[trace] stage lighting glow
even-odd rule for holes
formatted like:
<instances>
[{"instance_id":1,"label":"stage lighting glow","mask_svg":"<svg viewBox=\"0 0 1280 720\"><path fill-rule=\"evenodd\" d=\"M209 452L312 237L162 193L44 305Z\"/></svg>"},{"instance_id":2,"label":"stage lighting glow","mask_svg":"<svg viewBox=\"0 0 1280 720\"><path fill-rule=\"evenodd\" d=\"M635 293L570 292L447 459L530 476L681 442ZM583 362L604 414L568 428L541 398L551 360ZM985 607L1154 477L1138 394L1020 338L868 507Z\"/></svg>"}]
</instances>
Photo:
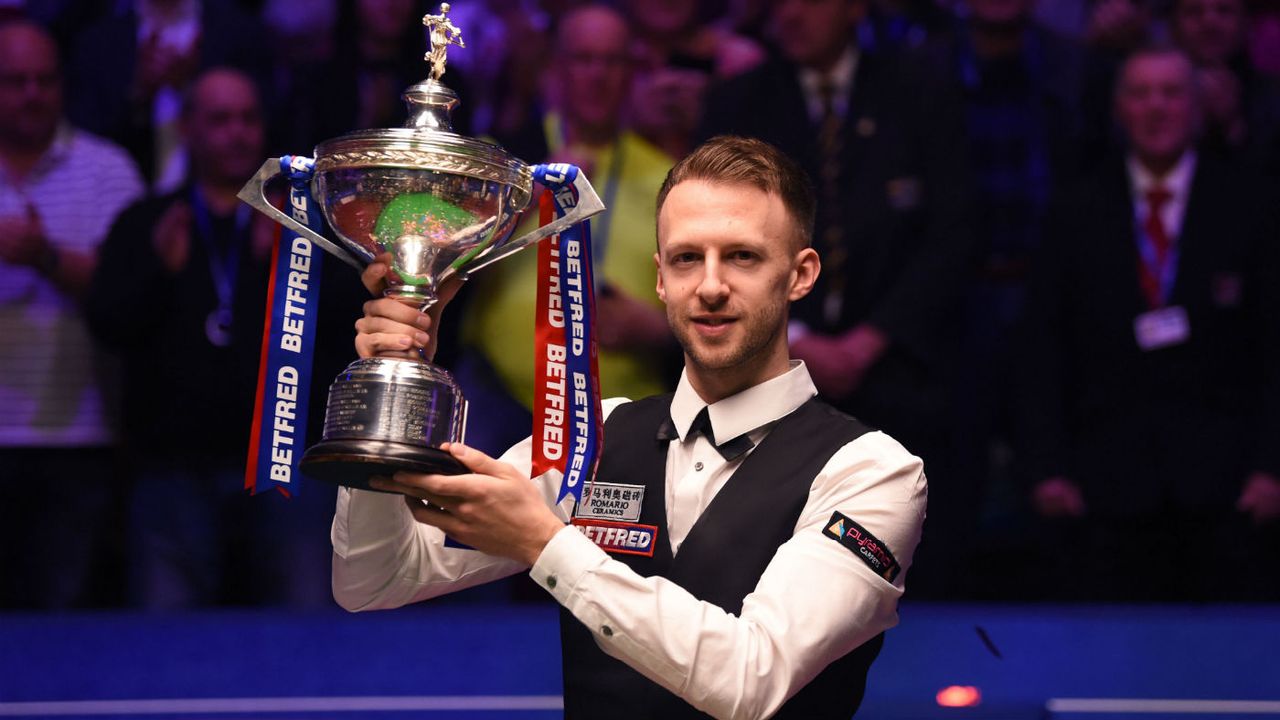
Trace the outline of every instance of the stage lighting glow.
<instances>
[{"instance_id":1,"label":"stage lighting glow","mask_svg":"<svg viewBox=\"0 0 1280 720\"><path fill-rule=\"evenodd\" d=\"M981 700L981 694L977 687L953 685L944 688L937 693L936 698L937 704L942 707L973 707L979 705Z\"/></svg>"}]
</instances>

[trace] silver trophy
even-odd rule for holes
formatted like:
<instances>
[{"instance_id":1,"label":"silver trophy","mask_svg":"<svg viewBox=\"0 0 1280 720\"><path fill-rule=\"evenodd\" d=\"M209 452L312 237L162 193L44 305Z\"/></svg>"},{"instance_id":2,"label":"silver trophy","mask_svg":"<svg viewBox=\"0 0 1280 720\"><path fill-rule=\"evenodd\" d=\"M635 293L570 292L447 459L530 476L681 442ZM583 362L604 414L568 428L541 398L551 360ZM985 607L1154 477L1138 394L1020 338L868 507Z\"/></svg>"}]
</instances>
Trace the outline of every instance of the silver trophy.
<instances>
[{"instance_id":1,"label":"silver trophy","mask_svg":"<svg viewBox=\"0 0 1280 720\"><path fill-rule=\"evenodd\" d=\"M239 193L240 199L358 269L389 252L392 272L386 295L424 310L436 302L438 286L452 276L465 276L602 211L605 207L581 173L575 184L579 202L568 214L533 232L511 239L518 217L534 197L532 168L495 145L457 134L452 130L451 113L458 103L456 94L440 82L448 45L463 46L459 30L447 18L448 4L441 4L441 14L424 17L431 38L431 77L403 92L410 113L405 127L353 132L317 145L310 192L341 244L335 244L272 205L263 194L266 184L282 172L278 158L268 159ZM449 372L420 359L378 357L354 361L330 386L322 440L308 450L300 463L307 475L366 489L369 476L403 470L457 474L467 470L437 446L463 438L467 404Z\"/></svg>"}]
</instances>

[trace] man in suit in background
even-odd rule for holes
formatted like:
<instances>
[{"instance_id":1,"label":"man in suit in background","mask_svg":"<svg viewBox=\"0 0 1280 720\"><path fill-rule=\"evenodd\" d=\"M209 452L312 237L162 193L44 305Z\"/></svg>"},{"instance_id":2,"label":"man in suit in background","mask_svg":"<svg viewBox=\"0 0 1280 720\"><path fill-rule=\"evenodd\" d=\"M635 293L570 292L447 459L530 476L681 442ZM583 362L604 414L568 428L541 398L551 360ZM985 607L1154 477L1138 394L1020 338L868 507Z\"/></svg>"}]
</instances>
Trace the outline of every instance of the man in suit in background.
<instances>
[{"instance_id":1,"label":"man in suit in background","mask_svg":"<svg viewBox=\"0 0 1280 720\"><path fill-rule=\"evenodd\" d=\"M801 162L818 189L818 219L813 243L823 256L824 270L813 292L793 309L792 353L806 361L821 395L839 408L902 439L929 463L935 501L921 552L916 590L943 593L931 574L952 560L927 560L932 551L955 545L949 538L963 523L950 523L948 493L960 491L948 483L947 461L951 422L949 372L957 331L959 302L972 251L963 155L965 144L958 90L938 82L939 75L922 57L864 52L857 46L857 27L867 14L867 0L778 0L771 11L780 53L755 70L710 88L701 136L730 133L762 138Z\"/></svg>"},{"instance_id":2,"label":"man in suit in background","mask_svg":"<svg viewBox=\"0 0 1280 720\"><path fill-rule=\"evenodd\" d=\"M1029 293L1020 399L1034 477L1032 506L1062 533L1055 541L1061 579L1093 597L1126 600L1276 596L1275 539L1280 512L1280 391L1277 254L1274 206L1261 183L1193 147L1200 116L1193 64L1181 50L1159 47L1137 50L1122 66L1114 103L1130 149L1075 192L1062 195L1053 212Z\"/></svg>"}]
</instances>

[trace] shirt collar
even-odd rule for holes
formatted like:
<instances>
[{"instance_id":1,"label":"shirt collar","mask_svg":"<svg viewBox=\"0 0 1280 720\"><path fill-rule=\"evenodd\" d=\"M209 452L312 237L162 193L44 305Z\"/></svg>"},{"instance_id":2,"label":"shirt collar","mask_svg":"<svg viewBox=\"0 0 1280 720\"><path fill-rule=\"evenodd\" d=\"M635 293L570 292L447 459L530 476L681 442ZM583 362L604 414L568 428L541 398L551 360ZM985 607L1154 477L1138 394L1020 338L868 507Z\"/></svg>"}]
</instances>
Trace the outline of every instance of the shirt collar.
<instances>
[{"instance_id":1,"label":"shirt collar","mask_svg":"<svg viewBox=\"0 0 1280 720\"><path fill-rule=\"evenodd\" d=\"M1158 184L1168 191L1173 198L1180 200L1188 196L1197 158L1196 153L1189 149L1181 157L1172 169L1162 178L1156 178L1133 154L1128 157L1126 163L1131 184L1135 197L1145 199L1147 192Z\"/></svg>"},{"instance_id":2,"label":"shirt collar","mask_svg":"<svg viewBox=\"0 0 1280 720\"><path fill-rule=\"evenodd\" d=\"M726 441L774 422L793 412L818 393L802 360L791 360L789 369L780 375L708 406L698 395L688 380L687 371L683 372L672 401L670 412L674 427L682 441L687 440L690 427L703 406L708 408L712 427L718 440Z\"/></svg>"},{"instance_id":3,"label":"shirt collar","mask_svg":"<svg viewBox=\"0 0 1280 720\"><path fill-rule=\"evenodd\" d=\"M64 120L59 122L52 140L43 154L20 185L27 185L46 174L61 164L64 160L70 156L75 139L75 130Z\"/></svg>"}]
</instances>

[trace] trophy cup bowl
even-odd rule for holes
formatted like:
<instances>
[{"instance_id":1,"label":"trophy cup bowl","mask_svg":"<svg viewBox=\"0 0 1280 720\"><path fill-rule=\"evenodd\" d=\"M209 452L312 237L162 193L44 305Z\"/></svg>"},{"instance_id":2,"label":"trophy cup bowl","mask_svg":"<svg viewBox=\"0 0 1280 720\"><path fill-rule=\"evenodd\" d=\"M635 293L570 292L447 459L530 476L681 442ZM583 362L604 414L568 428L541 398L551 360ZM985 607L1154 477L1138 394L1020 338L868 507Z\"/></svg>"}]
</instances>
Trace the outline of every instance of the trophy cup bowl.
<instances>
[{"instance_id":1,"label":"trophy cup bowl","mask_svg":"<svg viewBox=\"0 0 1280 720\"><path fill-rule=\"evenodd\" d=\"M403 94L410 111L407 127L358 131L317 145L310 193L339 242L335 244L270 204L263 193L266 183L282 172L278 158L268 159L239 197L358 269L389 252L391 273L385 294L423 310L436 302L439 285L454 275L462 277L603 210L603 205L583 177L578 180L579 202L574 211L533 232L512 239L519 215L533 197L533 169L498 146L453 133L449 115L458 97L433 78L412 86ZM306 475L367 490L370 475L390 475L398 470L453 474L467 471L438 445L463 440L467 404L449 372L422 359L375 357L355 360L330 386L322 440L307 450L300 464Z\"/></svg>"}]
</instances>

